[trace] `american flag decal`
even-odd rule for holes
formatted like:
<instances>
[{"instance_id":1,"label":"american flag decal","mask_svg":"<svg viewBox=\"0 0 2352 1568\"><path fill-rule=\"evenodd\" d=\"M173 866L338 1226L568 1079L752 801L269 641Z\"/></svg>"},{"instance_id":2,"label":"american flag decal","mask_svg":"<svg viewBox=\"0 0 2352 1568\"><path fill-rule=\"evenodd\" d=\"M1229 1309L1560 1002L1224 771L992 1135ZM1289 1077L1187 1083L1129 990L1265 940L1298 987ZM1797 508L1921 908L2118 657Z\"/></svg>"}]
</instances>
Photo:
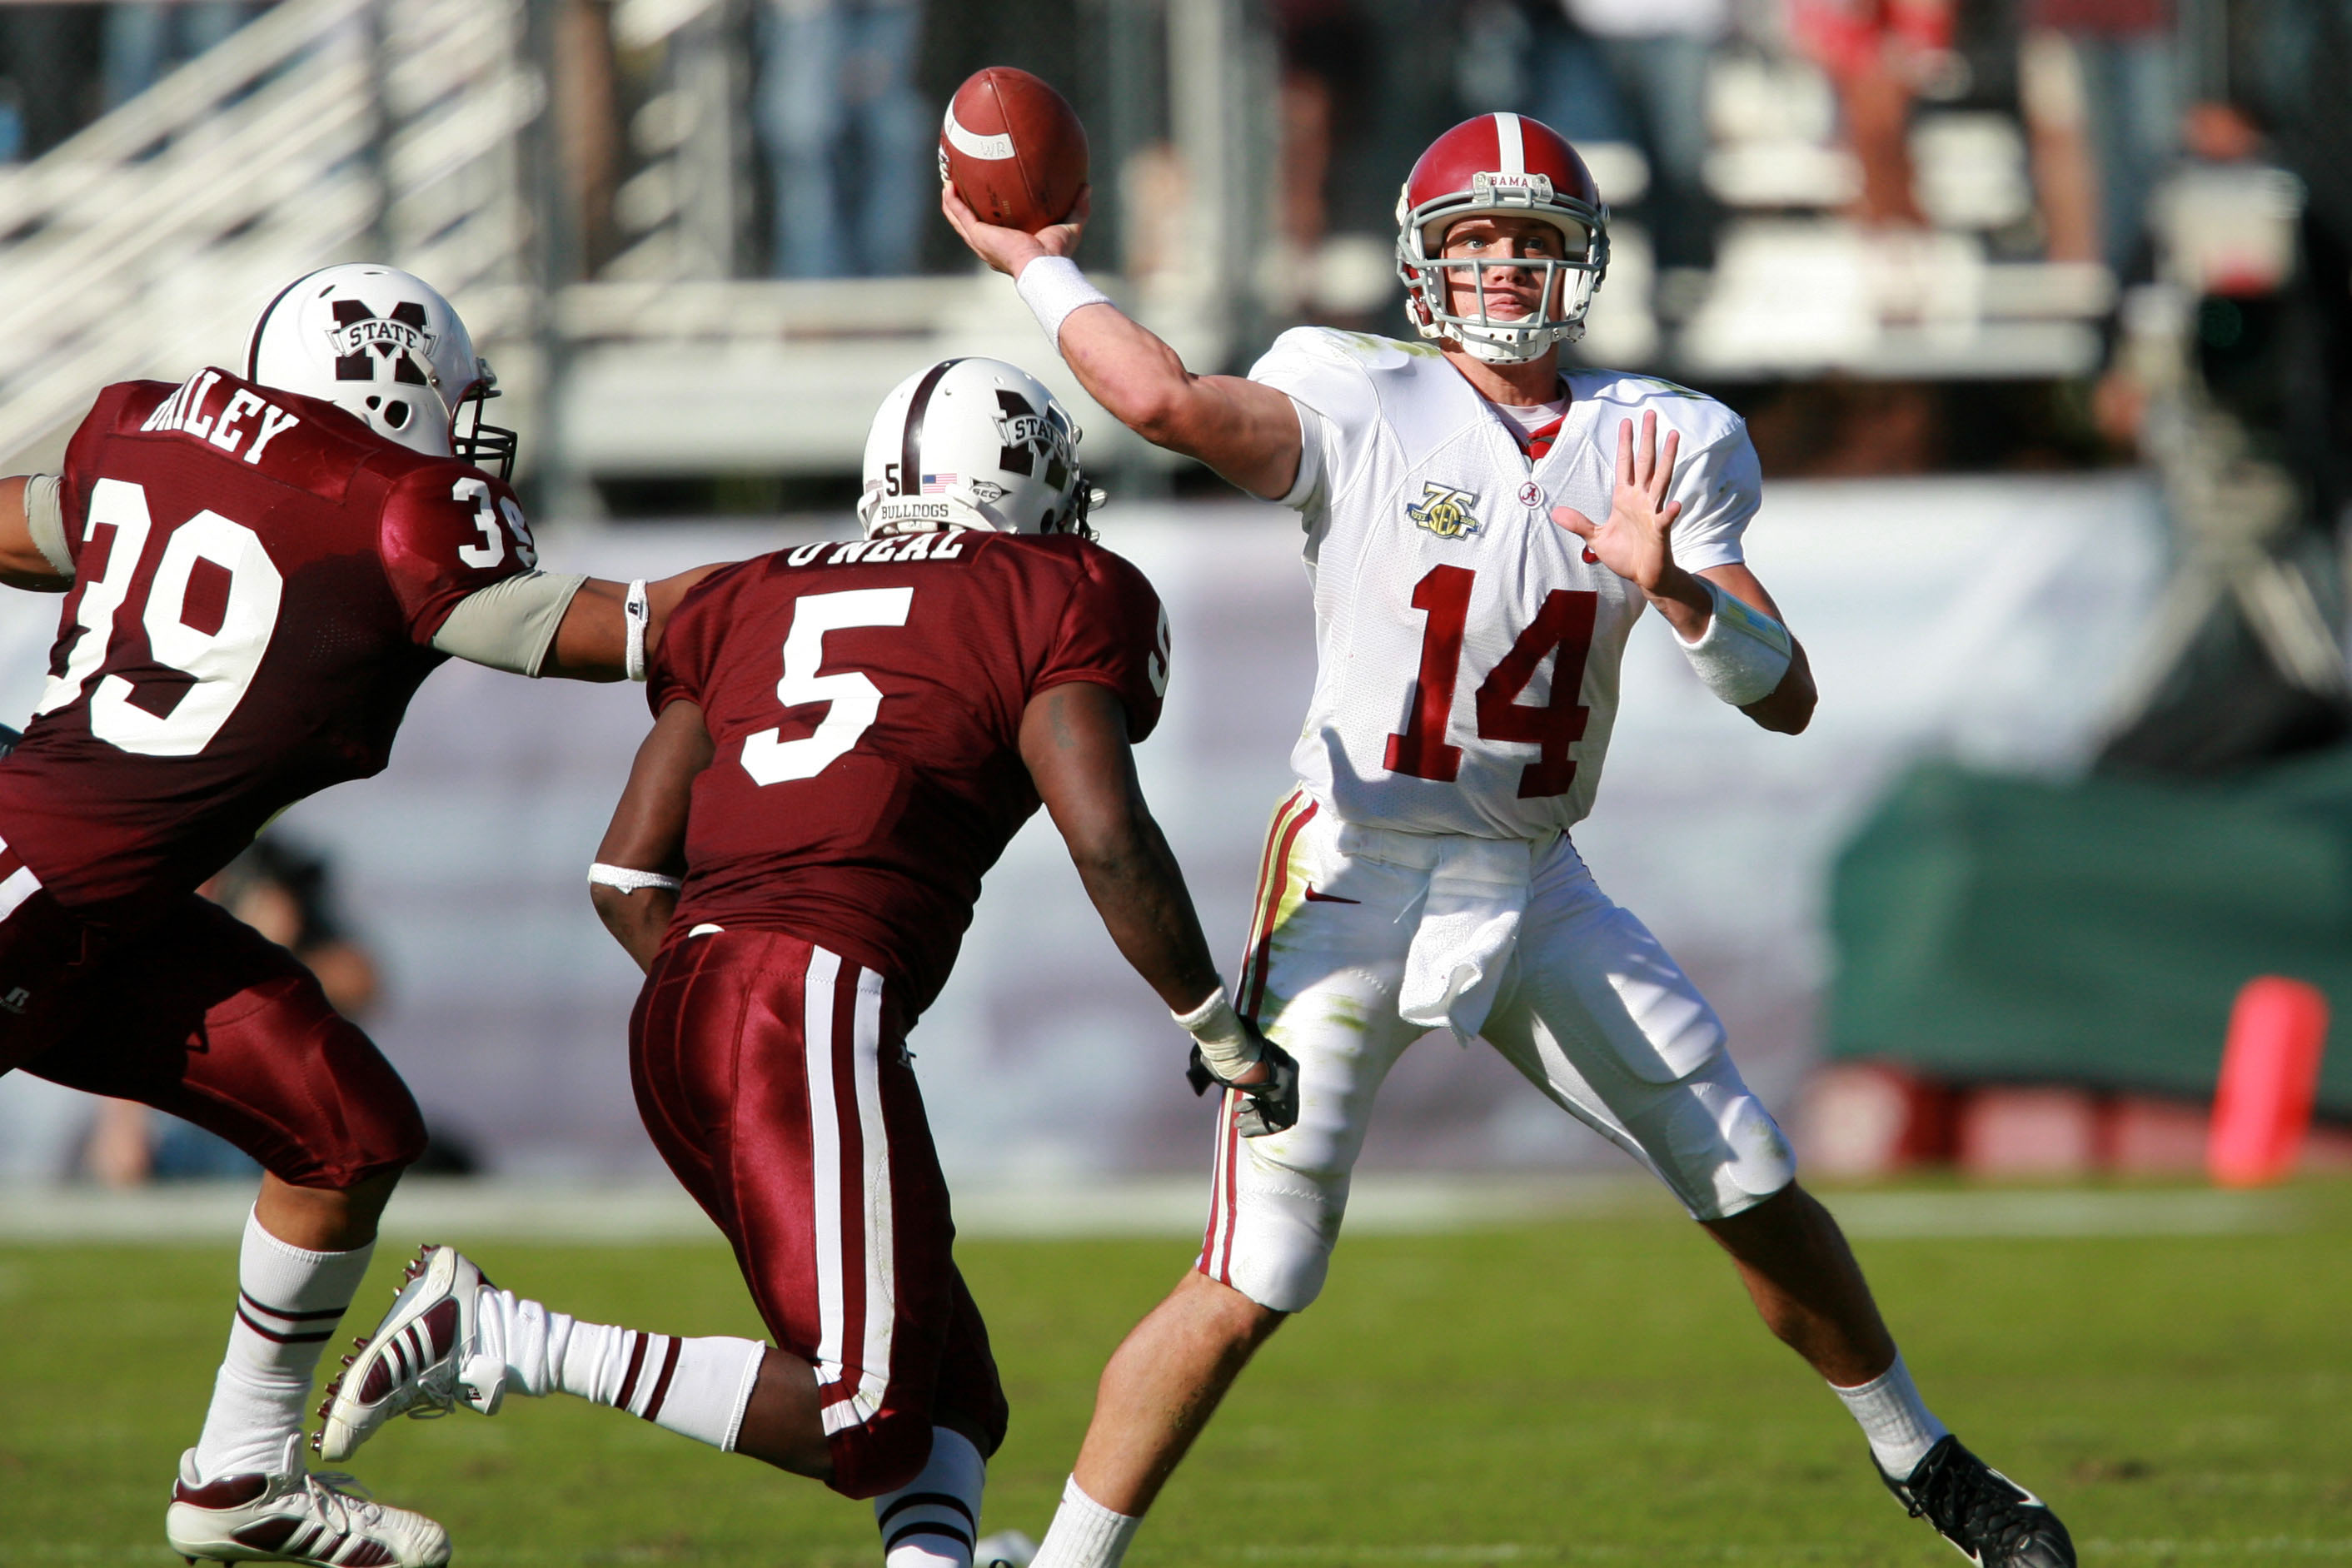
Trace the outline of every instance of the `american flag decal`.
<instances>
[{"instance_id":1,"label":"american flag decal","mask_svg":"<svg viewBox=\"0 0 2352 1568\"><path fill-rule=\"evenodd\" d=\"M955 483L957 476L951 472L924 474L920 476L920 493L925 495L943 493Z\"/></svg>"}]
</instances>

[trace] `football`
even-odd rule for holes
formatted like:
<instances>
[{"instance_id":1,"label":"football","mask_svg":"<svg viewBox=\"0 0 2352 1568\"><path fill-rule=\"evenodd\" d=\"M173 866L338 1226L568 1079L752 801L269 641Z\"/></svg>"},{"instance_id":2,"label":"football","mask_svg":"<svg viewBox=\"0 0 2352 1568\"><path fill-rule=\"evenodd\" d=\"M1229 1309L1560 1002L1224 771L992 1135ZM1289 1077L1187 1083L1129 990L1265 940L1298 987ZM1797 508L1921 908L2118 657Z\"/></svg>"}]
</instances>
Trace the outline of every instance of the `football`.
<instances>
[{"instance_id":1,"label":"football","mask_svg":"<svg viewBox=\"0 0 2352 1568\"><path fill-rule=\"evenodd\" d=\"M941 183L951 184L983 222L1031 233L1067 217L1088 177L1088 146L1085 129L1068 102L1045 80L1017 68L992 66L975 72L960 86L950 102L940 140Z\"/></svg>"}]
</instances>

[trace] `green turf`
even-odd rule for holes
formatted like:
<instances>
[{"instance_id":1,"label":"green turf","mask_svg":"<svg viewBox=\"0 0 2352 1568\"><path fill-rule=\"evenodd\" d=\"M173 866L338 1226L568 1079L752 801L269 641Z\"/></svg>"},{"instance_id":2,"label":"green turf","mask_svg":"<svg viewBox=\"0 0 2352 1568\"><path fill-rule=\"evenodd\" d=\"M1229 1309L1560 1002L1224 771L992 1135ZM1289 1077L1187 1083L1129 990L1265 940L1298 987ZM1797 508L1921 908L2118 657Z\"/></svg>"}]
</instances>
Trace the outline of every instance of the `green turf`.
<instances>
[{"instance_id":1,"label":"green turf","mask_svg":"<svg viewBox=\"0 0 2352 1568\"><path fill-rule=\"evenodd\" d=\"M1324 1301L1272 1343L1168 1493L1129 1561L1139 1568L1203 1562L1305 1565L1517 1563L1937 1564L1958 1561L1876 1489L1852 1423L1807 1372L1757 1328L1729 1271L1693 1228L1649 1210L1480 1234L1354 1239L1341 1249ZM2281 1233L2219 1237L1868 1241L1857 1249L1937 1409L1989 1457L2060 1504L2091 1563L2273 1563L2352 1557L2352 1187L2312 1185L2292 1195L2302 1223ZM234 1248L0 1248L0 1563L168 1563L158 1526L173 1458L193 1435L232 1299ZM560 1400L512 1403L500 1417L396 1425L359 1458L365 1480L448 1524L461 1563L872 1564L875 1541L865 1507L605 1411ZM969 1244L963 1266L989 1317L1014 1411L1013 1433L993 1469L986 1526L1043 1531L1108 1348L1187 1265L1181 1241ZM727 1253L719 1246L606 1249L483 1245L480 1257L501 1282L580 1313L685 1333L756 1332ZM370 1318L397 1265L388 1256L362 1300Z\"/></svg>"}]
</instances>

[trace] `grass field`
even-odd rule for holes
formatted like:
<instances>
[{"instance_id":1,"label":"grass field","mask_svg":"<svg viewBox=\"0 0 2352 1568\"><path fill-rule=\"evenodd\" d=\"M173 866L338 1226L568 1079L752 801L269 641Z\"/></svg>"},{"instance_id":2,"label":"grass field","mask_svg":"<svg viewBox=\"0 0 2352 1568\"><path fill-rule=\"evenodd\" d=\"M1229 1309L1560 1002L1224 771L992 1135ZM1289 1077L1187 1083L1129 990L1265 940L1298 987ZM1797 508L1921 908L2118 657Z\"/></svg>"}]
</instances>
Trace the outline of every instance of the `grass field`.
<instances>
[{"instance_id":1,"label":"grass field","mask_svg":"<svg viewBox=\"0 0 2352 1568\"><path fill-rule=\"evenodd\" d=\"M1355 1238L1341 1249L1325 1300L1269 1345L1138 1541L1131 1564L1683 1563L1936 1564L1958 1560L1877 1489L1856 1429L1807 1371L1757 1327L1731 1274L1691 1226L1650 1205L1486 1233ZM1857 1245L1929 1401L1980 1451L2060 1505L2089 1563L2278 1563L2352 1557L2352 1189L2330 1183L2291 1188L2244 1233L1861 1239ZM0 1247L0 1563L166 1563L160 1515L177 1452L192 1439L233 1296L234 1248ZM450 1529L459 1563L872 1564L876 1540L865 1507L608 1412L561 1400L511 1402L499 1418L397 1424L359 1457L358 1469L383 1497L435 1512ZM968 1243L962 1265L991 1321L1015 1418L992 1472L985 1526L1041 1532L1088 1411L1093 1380L1111 1345L1187 1265L1190 1248L1177 1240ZM499 1282L581 1314L685 1333L758 1333L727 1253L711 1246L478 1249ZM354 1317L372 1320L400 1260L390 1244Z\"/></svg>"}]
</instances>

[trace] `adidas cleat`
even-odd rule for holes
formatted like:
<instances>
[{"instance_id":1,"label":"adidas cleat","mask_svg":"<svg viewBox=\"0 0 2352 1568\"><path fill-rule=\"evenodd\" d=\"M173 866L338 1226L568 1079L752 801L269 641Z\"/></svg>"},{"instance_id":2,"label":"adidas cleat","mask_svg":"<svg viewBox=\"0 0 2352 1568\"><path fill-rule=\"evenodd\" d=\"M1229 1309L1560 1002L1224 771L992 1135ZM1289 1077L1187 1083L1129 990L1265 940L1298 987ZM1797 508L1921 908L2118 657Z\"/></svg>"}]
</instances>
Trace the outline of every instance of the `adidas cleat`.
<instances>
[{"instance_id":1,"label":"adidas cleat","mask_svg":"<svg viewBox=\"0 0 2352 1568\"><path fill-rule=\"evenodd\" d=\"M383 1422L401 1415L423 1418L446 1415L459 1403L484 1415L495 1414L504 1391L504 1366L495 1363L472 1365L478 1298L486 1284L478 1268L451 1247L426 1246L409 1266L407 1281L373 1334L355 1341L355 1354L343 1358L347 1370L331 1383L318 1413L322 1424L311 1446L326 1461L340 1461L354 1452Z\"/></svg>"},{"instance_id":2,"label":"adidas cleat","mask_svg":"<svg viewBox=\"0 0 2352 1568\"><path fill-rule=\"evenodd\" d=\"M299 1434L289 1435L279 1472L239 1475L204 1483L194 1468L194 1449L184 1455L164 1523L168 1544L190 1562L273 1562L311 1564L319 1568L439 1568L449 1561L450 1544L442 1526L422 1514L373 1502L346 1474L307 1472L301 1458Z\"/></svg>"},{"instance_id":3,"label":"adidas cleat","mask_svg":"<svg viewBox=\"0 0 2352 1568\"><path fill-rule=\"evenodd\" d=\"M1915 1518L1924 1517L1969 1560L1981 1568L2075 1568L2076 1555L2065 1527L2045 1503L1986 1464L1948 1434L1937 1441L1907 1479L1899 1480L1881 1470L1881 1479Z\"/></svg>"}]
</instances>

